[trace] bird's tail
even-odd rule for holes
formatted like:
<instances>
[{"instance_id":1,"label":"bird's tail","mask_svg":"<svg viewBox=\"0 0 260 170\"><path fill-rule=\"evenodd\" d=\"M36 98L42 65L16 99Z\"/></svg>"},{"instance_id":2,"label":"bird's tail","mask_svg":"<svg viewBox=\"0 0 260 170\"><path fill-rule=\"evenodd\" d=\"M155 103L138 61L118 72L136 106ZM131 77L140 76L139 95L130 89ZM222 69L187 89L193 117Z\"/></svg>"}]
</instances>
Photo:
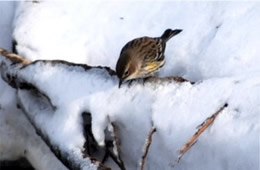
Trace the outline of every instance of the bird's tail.
<instances>
[{"instance_id":1,"label":"bird's tail","mask_svg":"<svg viewBox=\"0 0 260 170\"><path fill-rule=\"evenodd\" d=\"M180 29L171 30L173 29L168 29L166 30L165 31L162 35L161 38L162 39L166 42L174 36L180 33L181 32L183 31Z\"/></svg>"}]
</instances>

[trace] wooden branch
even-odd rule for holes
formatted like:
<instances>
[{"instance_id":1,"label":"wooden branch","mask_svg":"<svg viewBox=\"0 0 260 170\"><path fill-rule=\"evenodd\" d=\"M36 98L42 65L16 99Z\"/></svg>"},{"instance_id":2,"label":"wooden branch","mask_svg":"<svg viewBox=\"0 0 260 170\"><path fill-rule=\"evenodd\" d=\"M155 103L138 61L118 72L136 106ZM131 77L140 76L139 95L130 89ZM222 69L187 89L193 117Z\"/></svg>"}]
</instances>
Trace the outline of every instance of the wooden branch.
<instances>
[{"instance_id":1,"label":"wooden branch","mask_svg":"<svg viewBox=\"0 0 260 170\"><path fill-rule=\"evenodd\" d=\"M107 167L101 162L95 158L94 159L91 155L91 149L95 150L96 152L99 148L100 149L94 138L93 134L92 133L92 123L91 125L92 119L91 114L88 112L83 112L82 115L83 122L84 136L86 139L84 146L84 150L82 151L83 157L84 158L89 158L94 164L98 164L104 169L109 170L112 168Z\"/></svg>"},{"instance_id":2,"label":"wooden branch","mask_svg":"<svg viewBox=\"0 0 260 170\"><path fill-rule=\"evenodd\" d=\"M191 84L195 84L195 82L190 81L181 77L169 76L171 77L151 77L146 79L148 80L145 80L145 83L150 82L159 82L161 81L170 82L174 81L173 82L183 83L188 82Z\"/></svg>"},{"instance_id":3,"label":"wooden branch","mask_svg":"<svg viewBox=\"0 0 260 170\"><path fill-rule=\"evenodd\" d=\"M115 161L118 165L121 170L126 170L124 163L121 157L121 152L119 140L117 133L116 127L114 122L113 124L111 121L111 128L113 140L113 152L117 160L118 161ZM108 152L112 159L113 159L113 157L109 151L109 150L108 148Z\"/></svg>"},{"instance_id":4,"label":"wooden branch","mask_svg":"<svg viewBox=\"0 0 260 170\"><path fill-rule=\"evenodd\" d=\"M15 160L0 160L0 169L3 170L13 169L26 170L34 170L34 169L30 163L26 158L19 158Z\"/></svg>"},{"instance_id":5,"label":"wooden branch","mask_svg":"<svg viewBox=\"0 0 260 170\"><path fill-rule=\"evenodd\" d=\"M57 158L69 169L78 170L88 169L92 169L109 170L110 168L106 167L98 161L90 157L83 158L83 155L78 154L71 152L69 148L64 148L54 141L50 137L46 132L46 129L42 128L39 125L37 119L37 115L41 113L43 117L49 115L55 111L56 107L52 103L48 95L38 88L33 84L23 79L19 74L19 70L25 68L33 63L29 60L23 57L7 51L1 48L0 49L0 59L1 63L0 68L3 79L13 87L17 89L17 93L18 105L23 111L25 115L36 131L36 132L49 147Z\"/></svg>"},{"instance_id":6,"label":"wooden branch","mask_svg":"<svg viewBox=\"0 0 260 170\"><path fill-rule=\"evenodd\" d=\"M112 76L116 75L116 72L110 68L106 66L91 66L84 64L74 63L63 60L38 60L32 61L24 57L14 53L8 51L2 48L0 48L0 53L3 56L13 64L11 65L17 64L19 64L18 63L22 65L21 69L25 68L28 66L42 63L45 64L50 64L54 66L57 65L65 65L69 67L78 67L82 68L86 71L93 68L104 69Z\"/></svg>"},{"instance_id":7,"label":"wooden branch","mask_svg":"<svg viewBox=\"0 0 260 170\"><path fill-rule=\"evenodd\" d=\"M96 142L94 137L92 133L92 118L91 113L85 111L82 113L83 125L83 130L84 136L86 140L84 146L83 156L84 158L86 153L86 157L90 155L91 155L91 151L93 148L94 152L98 150L98 144Z\"/></svg>"},{"instance_id":8,"label":"wooden branch","mask_svg":"<svg viewBox=\"0 0 260 170\"><path fill-rule=\"evenodd\" d=\"M91 114L88 112L84 112L82 113L83 123L84 131L84 135L86 139L85 146L84 145L85 149L83 152L83 158L90 158L92 162L94 162L100 164L103 168L107 169L111 169L107 167L103 164L104 163L92 157L91 156L91 152L90 148L96 151L99 149L100 149L97 143L96 142L94 137L92 133L92 123L91 125L92 119Z\"/></svg>"},{"instance_id":9,"label":"wooden branch","mask_svg":"<svg viewBox=\"0 0 260 170\"><path fill-rule=\"evenodd\" d=\"M104 164L108 157L112 157L111 158L118 166L121 170L125 170L126 169L123 161L121 158L120 154L121 152L120 148L119 139L117 135L115 123L110 123L110 130L112 134L113 140L114 141L110 140L105 141L105 154L101 163ZM100 148L96 142L92 133L92 124L91 126L92 119L91 114L87 112L83 112L82 114L83 120L83 124L85 131L84 130L84 135L87 140L84 146L85 146L86 149L83 152L84 157L87 156L87 157L91 157L90 154L90 148L93 149L93 144L91 148L90 146L90 142L94 143L94 150L103 149L101 148ZM114 147L114 151L116 151L116 153L109 150L110 147Z\"/></svg>"},{"instance_id":10,"label":"wooden branch","mask_svg":"<svg viewBox=\"0 0 260 170\"><path fill-rule=\"evenodd\" d=\"M72 70L83 71L88 71L91 69L104 69L111 77L116 75L116 72L108 67L96 66L89 66L85 64L81 64L73 63L62 60L41 60L31 61L19 55L12 53L0 48L0 53L3 56L0 56L1 68L2 72L1 72L3 79L7 82L13 87L17 89L30 91L34 91L34 95L38 94L41 98L46 98L47 100L54 110L56 109L52 102L48 96L48 94L46 94L40 89L36 87L37 86L32 83L22 79L23 76L22 71L28 67L33 66L37 67L39 65L45 65L47 64L53 66L64 66L68 71ZM116 162L120 164L120 168L124 170L125 167L120 155L119 141L116 132L115 127L113 123L111 123L113 128L114 140L114 151L115 151L113 155L116 156L117 160ZM186 82L194 83L180 77L173 77L157 78L153 77L148 79L148 82L165 82L163 81L170 82L177 82L181 83ZM146 145L145 152L142 158L141 168L144 168L145 161L148 153L148 151L152 141L152 135L157 130L153 127L152 131L150 132L148 142ZM21 70L21 75L19 74ZM89 156L87 153L87 157ZM58 155L60 154L55 154Z\"/></svg>"},{"instance_id":11,"label":"wooden branch","mask_svg":"<svg viewBox=\"0 0 260 170\"><path fill-rule=\"evenodd\" d=\"M116 76L116 72L112 69L108 67L104 66L91 66L84 64L74 63L62 60L38 60L32 61L21 56L8 51L2 48L0 48L0 53L12 62L12 64L20 63L22 65L21 69L28 67L28 66L42 63L45 64L50 64L54 66L57 65L65 65L69 67L79 67L87 71L94 68L100 69L104 69L112 76ZM154 83L162 81L165 82L179 82L177 83L189 82L192 84L196 83L185 79L181 77L177 77L171 76L169 77L162 77L164 78L157 77L153 77L149 78L144 82L154 82Z\"/></svg>"},{"instance_id":12,"label":"wooden branch","mask_svg":"<svg viewBox=\"0 0 260 170\"><path fill-rule=\"evenodd\" d=\"M18 89L25 90L29 90L33 91L35 95L41 98L46 101L47 101L47 102L51 107L54 112L57 108L52 102L52 101L47 94L38 88L34 85L32 84L17 78L15 80L15 88ZM13 84L11 80L10 82L13 86L14 84L14 82Z\"/></svg>"},{"instance_id":13,"label":"wooden branch","mask_svg":"<svg viewBox=\"0 0 260 170\"><path fill-rule=\"evenodd\" d=\"M106 148L106 153L104 154L106 154L111 157L111 158L118 166L121 170L123 169L126 170L124 168L126 167L123 165L122 164L118 158L113 152L108 149L110 148ZM104 159L102 162L105 161ZM105 160L105 157L104 158Z\"/></svg>"},{"instance_id":14,"label":"wooden branch","mask_svg":"<svg viewBox=\"0 0 260 170\"><path fill-rule=\"evenodd\" d=\"M152 142L152 137L155 132L156 132L156 129L153 125L148 135L148 139L146 141L144 150L144 154L142 156L141 162L140 164L141 170L144 170L145 166L146 159L148 154L149 149Z\"/></svg>"},{"instance_id":15,"label":"wooden branch","mask_svg":"<svg viewBox=\"0 0 260 170\"><path fill-rule=\"evenodd\" d=\"M14 53L8 51L2 48L0 48L0 54L1 54L7 58L12 62L12 64L22 63L23 65L27 65L31 63L31 60L25 58L21 56Z\"/></svg>"},{"instance_id":16,"label":"wooden branch","mask_svg":"<svg viewBox=\"0 0 260 170\"><path fill-rule=\"evenodd\" d=\"M173 166L175 166L178 162L179 164L179 162L185 153L197 142L197 138L212 124L218 115L220 113L229 105L226 103L211 116L208 118L201 124L197 127L198 129L196 133L190 138L184 146L180 149L178 157Z\"/></svg>"},{"instance_id":17,"label":"wooden branch","mask_svg":"<svg viewBox=\"0 0 260 170\"><path fill-rule=\"evenodd\" d=\"M68 150L62 150L59 145L55 142L45 133L45 129L43 129L37 125L37 121L36 121L38 112L44 107L47 113L43 113L48 115L47 111L51 111L45 106L42 106L42 103L38 102L40 100L38 96L36 94L36 97L34 91L30 91L18 90L19 95L18 96L18 103L20 107L29 121L35 129L37 134L38 134L51 150L54 154L68 169L75 170L83 170L88 169L91 164L94 166L95 165L98 170L110 170L110 168L106 167L98 161L90 157L86 156L84 157L80 155L76 155ZM28 111L28 107L24 101L28 101L29 99L33 100L33 106L29 106L29 110L33 112L33 114L29 112Z\"/></svg>"},{"instance_id":18,"label":"wooden branch","mask_svg":"<svg viewBox=\"0 0 260 170\"><path fill-rule=\"evenodd\" d=\"M79 67L86 71L90 70L91 69L97 68L98 69L102 69L106 70L109 74L109 75L113 76L116 75L116 72L110 68L105 66L90 66L86 64L74 63L63 60L36 60L30 63L32 64L29 65L24 65L22 68L22 69L27 67L27 66L39 64L48 64L53 66L60 65L64 65L68 67Z\"/></svg>"}]
</instances>

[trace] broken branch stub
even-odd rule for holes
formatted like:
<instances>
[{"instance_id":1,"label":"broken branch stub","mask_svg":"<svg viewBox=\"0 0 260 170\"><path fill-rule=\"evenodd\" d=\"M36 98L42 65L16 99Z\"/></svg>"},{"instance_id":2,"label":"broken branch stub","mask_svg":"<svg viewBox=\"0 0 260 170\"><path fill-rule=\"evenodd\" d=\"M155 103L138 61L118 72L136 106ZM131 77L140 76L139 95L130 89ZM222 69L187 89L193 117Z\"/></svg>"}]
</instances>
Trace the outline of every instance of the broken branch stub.
<instances>
[{"instance_id":1,"label":"broken branch stub","mask_svg":"<svg viewBox=\"0 0 260 170\"><path fill-rule=\"evenodd\" d=\"M31 63L31 60L25 58L21 56L14 53L8 51L2 48L0 48L0 54L1 54L5 57L9 59L12 63L13 64L21 63L23 65L27 65Z\"/></svg>"}]
</instances>

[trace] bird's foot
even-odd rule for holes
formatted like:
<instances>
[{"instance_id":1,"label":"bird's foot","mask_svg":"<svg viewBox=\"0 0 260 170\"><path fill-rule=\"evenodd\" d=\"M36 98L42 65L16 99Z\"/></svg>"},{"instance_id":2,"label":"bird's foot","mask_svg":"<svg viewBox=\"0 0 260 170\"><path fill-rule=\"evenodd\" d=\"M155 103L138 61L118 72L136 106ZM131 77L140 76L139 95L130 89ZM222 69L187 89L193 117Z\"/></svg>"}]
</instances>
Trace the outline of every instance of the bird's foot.
<instances>
[{"instance_id":1,"label":"bird's foot","mask_svg":"<svg viewBox=\"0 0 260 170\"><path fill-rule=\"evenodd\" d=\"M148 81L149 81L157 78L156 77L152 76L150 77L143 78L143 85Z\"/></svg>"},{"instance_id":2,"label":"bird's foot","mask_svg":"<svg viewBox=\"0 0 260 170\"><path fill-rule=\"evenodd\" d=\"M129 80L128 83L128 87L129 87L133 84L131 83L135 80Z\"/></svg>"}]
</instances>

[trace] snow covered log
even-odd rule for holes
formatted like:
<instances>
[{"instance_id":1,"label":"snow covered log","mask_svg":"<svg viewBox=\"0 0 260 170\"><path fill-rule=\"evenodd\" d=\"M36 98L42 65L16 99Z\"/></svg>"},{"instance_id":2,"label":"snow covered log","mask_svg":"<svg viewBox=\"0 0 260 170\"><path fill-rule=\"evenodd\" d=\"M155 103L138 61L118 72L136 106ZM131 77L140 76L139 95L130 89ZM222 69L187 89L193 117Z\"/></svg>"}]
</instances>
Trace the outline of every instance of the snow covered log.
<instances>
[{"instance_id":1,"label":"snow covered log","mask_svg":"<svg viewBox=\"0 0 260 170\"><path fill-rule=\"evenodd\" d=\"M61 108L57 108L52 102L48 95L46 94L31 82L26 81L26 76L24 77L27 71L23 72L22 70L31 65L35 65L31 61L24 58L20 56L0 48L0 52L2 55L0 61L1 65L0 69L2 78L11 86L17 89L17 93L18 107L22 109L28 119L35 129L37 133L41 136L44 141L50 148L57 157L67 168L75 170L81 170L98 169L100 170L111 169L106 167L96 160L89 157L83 154L82 150L82 146L75 147L65 144L67 140L62 141L55 139L52 134L56 129L59 129L59 124L55 124L57 120L53 119L56 110L63 109ZM52 64L59 63L64 63L61 61L53 61ZM53 129L49 129L50 123ZM45 61L48 63L50 61Z\"/></svg>"},{"instance_id":2,"label":"snow covered log","mask_svg":"<svg viewBox=\"0 0 260 170\"><path fill-rule=\"evenodd\" d=\"M76 64L61 60L41 60L31 61L23 57L0 48L0 53L2 54L1 63L1 77L11 86L17 89L18 106L25 112L25 114L35 129L58 158L70 169L81 169L88 168L89 165L93 164L97 164L98 169L107 169L97 161L93 159L89 162L83 161L79 151L83 150L70 150L67 145L60 146L62 142L59 139L55 141L52 134L59 126L63 127L63 124L56 125L56 120L52 116L64 109L64 104L62 107L58 107L50 96L53 94L48 93L47 86L43 85L43 88L37 86L42 86L36 82L41 81L41 76L37 75L39 71L43 73L53 67L54 69L59 68L67 72L83 73L90 74L90 77L98 73L101 78L102 83L108 81L110 77L116 87L118 83L115 77L116 73L108 67L93 67L83 64ZM189 82L181 77L167 77L165 78L154 78L148 79L145 83L172 82ZM53 129L49 129L50 125L43 122L52 122ZM124 170L125 168L119 155L119 167L121 163ZM81 120L77 120L80 125L84 125L86 123ZM119 147L119 139L116 139L116 147ZM96 81L91 79L85 82L91 82ZM32 75L34 75L36 79L31 80ZM66 136L69 134L61 134L61 136ZM125 88L131 88L128 84ZM111 124L114 130L113 122ZM84 131L80 131L82 136L83 132ZM82 129L79 125L75 125ZM53 83L49 81L50 85ZM143 81L141 84L145 85ZM97 89L98 92L101 89ZM59 96L55 96L59 99ZM104 145L102 142L100 145ZM87 167L84 167L86 163ZM48 80L52 81L52 79Z\"/></svg>"},{"instance_id":3,"label":"snow covered log","mask_svg":"<svg viewBox=\"0 0 260 170\"><path fill-rule=\"evenodd\" d=\"M153 93L153 89L157 88L161 89L168 86L172 83L176 85L175 80L182 82L186 84L194 84L180 78L154 78L144 84L136 82L130 86L125 86L121 89L117 88L118 81L113 70L107 67L92 67L82 64L76 64L60 60L37 60L33 62L18 55L8 52L4 49L0 49L1 56L1 71L2 77L8 84L17 89L17 93L18 103L38 133L48 145L58 158L70 169L89 169L90 167L96 169L109 169L97 161L88 157L84 159L84 148L85 140L83 127L84 123L82 119L82 113L87 112L94 113L92 122L93 124L92 131L95 139L101 147L105 145L105 134L104 130L109 128L111 121L120 124L120 115L110 115L108 107L100 107L98 103L92 103L92 97L97 95L101 92L102 96L111 95L113 96L123 90L131 91L135 88L142 89L153 98L158 94ZM208 126L212 124L218 113L223 110L224 106L216 113L211 116L210 123L201 124L199 130L191 139L190 143L185 150L182 148L178 157L178 161L189 148L193 145L200 134L200 129L205 130ZM149 136L149 143L142 158L141 169L144 169L144 163L147 156L148 150L151 143L151 131ZM97 109L102 109L105 114L95 113ZM103 102L112 102L112 100L105 99ZM139 96L137 101L142 100L143 96ZM152 117L149 121L156 122ZM155 127L154 126L151 130L154 133ZM60 88L56 89L58 84ZM119 157L121 162L123 160ZM112 92L109 90L112 88Z\"/></svg>"}]
</instances>

